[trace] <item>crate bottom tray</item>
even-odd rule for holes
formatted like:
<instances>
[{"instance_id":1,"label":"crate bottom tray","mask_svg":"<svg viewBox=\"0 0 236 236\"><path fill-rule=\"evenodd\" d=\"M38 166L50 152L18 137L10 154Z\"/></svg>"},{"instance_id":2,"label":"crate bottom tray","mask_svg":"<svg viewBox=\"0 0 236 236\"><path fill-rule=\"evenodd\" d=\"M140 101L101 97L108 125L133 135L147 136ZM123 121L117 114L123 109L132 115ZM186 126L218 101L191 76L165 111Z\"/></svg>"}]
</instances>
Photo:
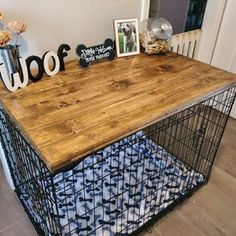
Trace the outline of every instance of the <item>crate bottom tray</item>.
<instances>
[{"instance_id":1,"label":"crate bottom tray","mask_svg":"<svg viewBox=\"0 0 236 236\"><path fill-rule=\"evenodd\" d=\"M204 181L203 175L189 168L182 162L174 156L170 154L163 148L147 138L143 132L139 132L132 136L114 144L86 158L71 170L60 173L54 176L54 186L56 190L59 221L57 225L61 225L62 235L77 235L81 236L94 235L100 236L125 235L132 233L143 225L155 215L157 215L180 197L185 195L189 191ZM39 216L40 208L22 186L20 198L29 210L34 221L38 223L48 221ZM49 195L52 187L49 180L44 180L44 184L48 190ZM56 205L50 209L49 215L55 214L56 210ZM58 228L55 232L50 232L51 236L60 232ZM46 204L42 198L39 205Z\"/></svg>"}]
</instances>

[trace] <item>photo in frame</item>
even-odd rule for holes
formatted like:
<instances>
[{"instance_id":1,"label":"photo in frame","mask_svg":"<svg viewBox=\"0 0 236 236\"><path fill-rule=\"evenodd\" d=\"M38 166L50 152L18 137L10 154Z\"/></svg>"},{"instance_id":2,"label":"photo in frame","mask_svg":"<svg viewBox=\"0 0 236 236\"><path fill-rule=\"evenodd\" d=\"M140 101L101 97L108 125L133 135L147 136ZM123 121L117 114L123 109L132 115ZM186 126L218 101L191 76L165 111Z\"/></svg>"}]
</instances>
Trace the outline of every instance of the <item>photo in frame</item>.
<instances>
[{"instance_id":1,"label":"photo in frame","mask_svg":"<svg viewBox=\"0 0 236 236\"><path fill-rule=\"evenodd\" d=\"M132 19L124 19L114 20L114 28L116 45L116 49L117 57L129 56L139 54L140 52L139 38L138 25L138 20L139 19L136 18Z\"/></svg>"}]
</instances>

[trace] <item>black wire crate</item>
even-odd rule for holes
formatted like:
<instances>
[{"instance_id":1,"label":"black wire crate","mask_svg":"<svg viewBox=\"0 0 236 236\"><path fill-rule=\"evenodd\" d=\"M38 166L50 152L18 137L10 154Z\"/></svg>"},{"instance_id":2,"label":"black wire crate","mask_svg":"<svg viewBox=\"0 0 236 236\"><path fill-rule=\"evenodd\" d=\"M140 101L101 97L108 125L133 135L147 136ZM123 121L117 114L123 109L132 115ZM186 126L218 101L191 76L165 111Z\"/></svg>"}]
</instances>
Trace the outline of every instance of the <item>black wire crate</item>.
<instances>
[{"instance_id":1,"label":"black wire crate","mask_svg":"<svg viewBox=\"0 0 236 236\"><path fill-rule=\"evenodd\" d=\"M49 171L34 148L27 140L6 112L1 107L0 114L1 140L9 165L18 196L36 229L39 235L77 235L81 236L90 235L104 236L117 235L128 235L137 233L140 228L172 209L193 192L208 181L217 150L225 128L235 97L235 88L233 87L171 116L155 123L146 128L116 142L86 157L82 160L55 173Z\"/></svg>"}]
</instances>

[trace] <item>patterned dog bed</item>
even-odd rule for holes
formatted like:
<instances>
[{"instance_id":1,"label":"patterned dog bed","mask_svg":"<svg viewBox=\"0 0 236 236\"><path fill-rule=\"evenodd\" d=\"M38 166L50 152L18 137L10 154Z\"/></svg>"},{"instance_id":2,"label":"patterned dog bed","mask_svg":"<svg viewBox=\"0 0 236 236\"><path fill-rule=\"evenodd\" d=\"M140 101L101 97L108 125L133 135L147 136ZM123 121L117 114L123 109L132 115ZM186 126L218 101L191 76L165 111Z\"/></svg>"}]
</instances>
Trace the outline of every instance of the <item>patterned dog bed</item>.
<instances>
[{"instance_id":1,"label":"patterned dog bed","mask_svg":"<svg viewBox=\"0 0 236 236\"><path fill-rule=\"evenodd\" d=\"M130 234L163 210L181 196L204 180L203 175L189 168L182 162L164 149L146 137L142 131L136 134L118 142L86 158L71 170L60 173L54 176L54 185L56 192L57 203L60 222L63 230L63 235L77 235L81 236L90 235L104 236L117 235L125 235ZM28 193L22 193L22 199L29 209L36 209L30 213L35 221L47 225L48 221L42 218L40 212L42 208L37 207ZM49 180L44 180L43 184L48 190L49 195L53 198L51 194L52 187ZM47 206L47 208L51 213L56 212L56 204L51 208ZM42 198L40 206L47 204ZM56 230L50 234L56 234Z\"/></svg>"}]
</instances>

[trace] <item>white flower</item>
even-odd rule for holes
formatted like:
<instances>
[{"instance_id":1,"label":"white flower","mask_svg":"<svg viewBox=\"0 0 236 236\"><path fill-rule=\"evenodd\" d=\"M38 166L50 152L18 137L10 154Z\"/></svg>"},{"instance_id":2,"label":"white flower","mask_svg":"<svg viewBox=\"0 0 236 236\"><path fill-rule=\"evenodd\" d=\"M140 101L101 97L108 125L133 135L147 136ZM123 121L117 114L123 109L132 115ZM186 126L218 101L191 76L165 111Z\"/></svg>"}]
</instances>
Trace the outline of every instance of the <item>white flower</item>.
<instances>
[{"instance_id":1,"label":"white flower","mask_svg":"<svg viewBox=\"0 0 236 236\"><path fill-rule=\"evenodd\" d=\"M23 32L25 32L27 27L26 26L23 22L17 21L12 21L8 23L7 26L8 29L13 32L19 34Z\"/></svg>"}]
</instances>

